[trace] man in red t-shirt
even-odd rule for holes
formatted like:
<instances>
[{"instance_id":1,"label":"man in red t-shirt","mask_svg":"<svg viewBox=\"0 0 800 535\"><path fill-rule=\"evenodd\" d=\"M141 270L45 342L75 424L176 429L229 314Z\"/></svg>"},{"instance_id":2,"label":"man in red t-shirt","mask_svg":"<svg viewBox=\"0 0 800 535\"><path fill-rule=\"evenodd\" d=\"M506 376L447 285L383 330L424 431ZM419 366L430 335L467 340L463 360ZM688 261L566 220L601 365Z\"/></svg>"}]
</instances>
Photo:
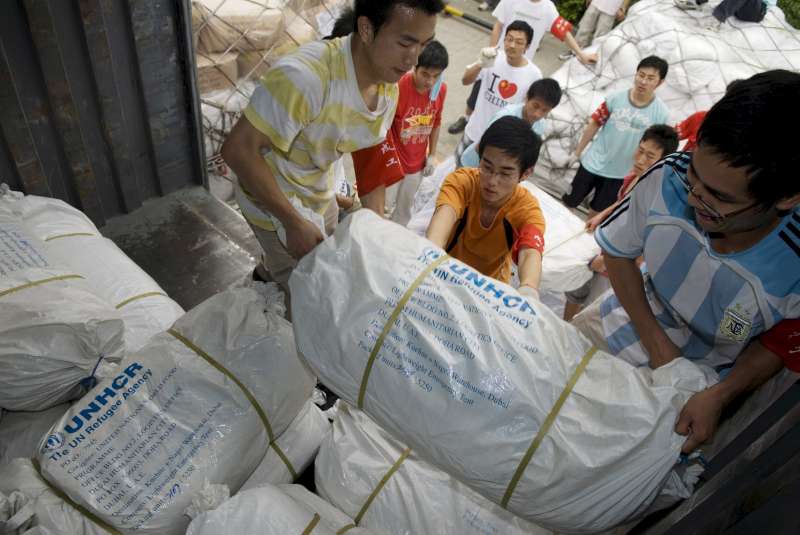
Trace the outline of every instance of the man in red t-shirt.
<instances>
[{"instance_id":1,"label":"man in red t-shirt","mask_svg":"<svg viewBox=\"0 0 800 535\"><path fill-rule=\"evenodd\" d=\"M410 219L415 193L423 177L431 173L435 164L435 156L440 129L441 116L446 96L446 85L442 81L442 73L448 64L448 53L444 46L437 41L431 41L420 54L416 67L402 77L398 83L399 89L399 99L391 130L398 156L404 172L404 178L395 185L387 189L387 204L391 205L394 196L396 200L392 219L402 225L406 225Z\"/></svg>"}]
</instances>

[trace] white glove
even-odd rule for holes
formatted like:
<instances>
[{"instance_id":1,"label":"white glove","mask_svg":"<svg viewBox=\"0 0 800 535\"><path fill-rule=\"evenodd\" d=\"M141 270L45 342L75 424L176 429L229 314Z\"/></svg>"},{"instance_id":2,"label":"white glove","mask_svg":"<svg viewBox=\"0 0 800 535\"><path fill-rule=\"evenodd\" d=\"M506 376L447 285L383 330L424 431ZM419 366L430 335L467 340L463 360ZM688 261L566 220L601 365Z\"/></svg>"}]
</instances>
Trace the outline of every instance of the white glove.
<instances>
[{"instance_id":1,"label":"white glove","mask_svg":"<svg viewBox=\"0 0 800 535\"><path fill-rule=\"evenodd\" d=\"M539 293L537 289L526 285L518 287L518 292L524 296L529 297L537 301L540 301Z\"/></svg>"},{"instance_id":2,"label":"white glove","mask_svg":"<svg viewBox=\"0 0 800 535\"><path fill-rule=\"evenodd\" d=\"M422 175L423 177L427 177L434 173L435 167L433 160L433 159L430 155L426 160L425 167L423 168Z\"/></svg>"},{"instance_id":3,"label":"white glove","mask_svg":"<svg viewBox=\"0 0 800 535\"><path fill-rule=\"evenodd\" d=\"M482 68L491 68L494 64L498 52L496 47L486 47L481 50L479 54L478 61Z\"/></svg>"},{"instance_id":4,"label":"white glove","mask_svg":"<svg viewBox=\"0 0 800 535\"><path fill-rule=\"evenodd\" d=\"M566 167L569 168L573 167L574 165L580 161L580 157L573 152L569 155L566 163Z\"/></svg>"}]
</instances>

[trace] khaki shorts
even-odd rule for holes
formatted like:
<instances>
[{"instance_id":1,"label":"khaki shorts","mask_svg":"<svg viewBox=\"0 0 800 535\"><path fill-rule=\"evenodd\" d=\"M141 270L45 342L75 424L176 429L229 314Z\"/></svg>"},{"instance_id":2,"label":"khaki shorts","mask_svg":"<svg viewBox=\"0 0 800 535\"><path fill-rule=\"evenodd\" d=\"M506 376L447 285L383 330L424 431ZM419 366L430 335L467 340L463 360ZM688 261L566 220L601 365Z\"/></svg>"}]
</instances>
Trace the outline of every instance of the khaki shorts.
<instances>
[{"instance_id":1,"label":"khaki shorts","mask_svg":"<svg viewBox=\"0 0 800 535\"><path fill-rule=\"evenodd\" d=\"M288 281L292 272L297 264L297 260L290 255L284 245L280 242L276 231L269 231L253 225L248 222L262 249L261 262L268 272L271 279L280 284L288 299L289 291ZM338 221L338 206L334 198L329 205L324 215L326 235L332 234Z\"/></svg>"}]
</instances>

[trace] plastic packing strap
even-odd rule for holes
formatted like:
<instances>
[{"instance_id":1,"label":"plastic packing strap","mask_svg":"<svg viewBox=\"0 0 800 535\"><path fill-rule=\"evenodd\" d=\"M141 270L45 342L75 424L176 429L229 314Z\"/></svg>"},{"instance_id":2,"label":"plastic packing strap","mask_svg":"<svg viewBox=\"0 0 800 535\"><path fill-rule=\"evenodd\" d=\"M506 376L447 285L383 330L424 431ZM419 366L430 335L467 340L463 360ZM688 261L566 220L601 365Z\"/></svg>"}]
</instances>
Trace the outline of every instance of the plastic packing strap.
<instances>
[{"instance_id":1,"label":"plastic packing strap","mask_svg":"<svg viewBox=\"0 0 800 535\"><path fill-rule=\"evenodd\" d=\"M65 275L50 277L48 278L30 282L8 289L0 291L0 298L15 292L24 290L33 287L53 282L74 279L83 279L82 276L75 274L68 274L70 275Z\"/></svg>"},{"instance_id":2,"label":"plastic packing strap","mask_svg":"<svg viewBox=\"0 0 800 535\"><path fill-rule=\"evenodd\" d=\"M383 328L371 352L366 364L359 391L357 407L363 409L364 398L370 374L375 360L382 347L386 337L410 298L416 290L434 269L451 257L448 255L444 254L429 265L421 272L408 288L399 301Z\"/></svg>"},{"instance_id":3,"label":"plastic packing strap","mask_svg":"<svg viewBox=\"0 0 800 535\"><path fill-rule=\"evenodd\" d=\"M171 328L166 331L178 340L213 367L225 375L235 383L242 391L253 406L262 422L268 436L269 442L268 446L272 448L284 463L293 479L297 479L298 475L287 456L276 442L277 441L268 418L265 412L253 395L241 381L226 368L200 348L175 330Z\"/></svg>"},{"instance_id":4,"label":"plastic packing strap","mask_svg":"<svg viewBox=\"0 0 800 535\"><path fill-rule=\"evenodd\" d=\"M544 252L543 256L547 256L550 253L577 238L581 236L586 233L586 230L582 230L574 234L553 246L549 248Z\"/></svg>"},{"instance_id":5,"label":"plastic packing strap","mask_svg":"<svg viewBox=\"0 0 800 535\"><path fill-rule=\"evenodd\" d=\"M158 296L161 297L168 297L167 293L156 291L151 291L135 295L122 301L115 306L116 309L120 309L125 306L131 303L145 298ZM95 234L86 232L74 232L72 233L68 233L52 236L45 239L44 241L48 242L53 240L71 237L99 237Z\"/></svg>"},{"instance_id":6,"label":"plastic packing strap","mask_svg":"<svg viewBox=\"0 0 800 535\"><path fill-rule=\"evenodd\" d=\"M120 309L129 304L136 301L146 298L159 296L160 297L169 297L166 293L158 291L152 291L138 294L124 300L115 306L116 309Z\"/></svg>"},{"instance_id":7,"label":"plastic packing strap","mask_svg":"<svg viewBox=\"0 0 800 535\"><path fill-rule=\"evenodd\" d=\"M519 464L511 480L501 501L501 507L506 508L518 483L536 451L552 426L561 409L591 360L599 348L592 346L584 355L539 429L531 444ZM362 409L367 386L372 367L386 337L410 298L416 290L434 269L451 257L445 254L438 258L424 269L411 284L398 302L386 323L371 352L364 370L358 396L358 408ZM404 454L387 474L368 500L356 520L356 526L373 499L410 452L409 447Z\"/></svg>"},{"instance_id":8,"label":"plastic packing strap","mask_svg":"<svg viewBox=\"0 0 800 535\"><path fill-rule=\"evenodd\" d=\"M569 395L587 367L591 359L597 351L598 347L592 346L584 355L567 383L539 429L533 441L523 457L508 486L501 502L501 507L506 508L521 477L544 438L554 422Z\"/></svg>"},{"instance_id":9,"label":"plastic packing strap","mask_svg":"<svg viewBox=\"0 0 800 535\"><path fill-rule=\"evenodd\" d=\"M357 514L354 518L354 523L348 525L339 530L336 535L341 535L358 526L374 500L392 476L400 467L403 462L407 459L411 452L411 448L407 447L403 451L400 456L381 479L366 500Z\"/></svg>"},{"instance_id":10,"label":"plastic packing strap","mask_svg":"<svg viewBox=\"0 0 800 535\"><path fill-rule=\"evenodd\" d=\"M315 513L311 520L304 530L302 531L302 535L309 535L316 527L320 521L321 517L318 513Z\"/></svg>"},{"instance_id":11,"label":"plastic packing strap","mask_svg":"<svg viewBox=\"0 0 800 535\"><path fill-rule=\"evenodd\" d=\"M97 235L92 233L84 232L71 232L73 233L68 233L52 236L45 239L44 241L47 242L54 240L59 239L70 237L76 237L80 236L89 237L97 237Z\"/></svg>"}]
</instances>

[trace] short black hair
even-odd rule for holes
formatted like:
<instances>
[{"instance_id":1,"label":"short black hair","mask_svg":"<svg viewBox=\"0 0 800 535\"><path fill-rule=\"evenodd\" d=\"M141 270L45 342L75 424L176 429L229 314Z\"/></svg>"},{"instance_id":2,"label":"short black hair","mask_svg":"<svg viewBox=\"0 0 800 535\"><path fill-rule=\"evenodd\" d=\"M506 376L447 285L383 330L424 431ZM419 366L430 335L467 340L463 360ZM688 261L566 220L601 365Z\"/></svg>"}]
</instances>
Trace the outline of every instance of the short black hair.
<instances>
[{"instance_id":1,"label":"short black hair","mask_svg":"<svg viewBox=\"0 0 800 535\"><path fill-rule=\"evenodd\" d=\"M330 35L329 35L324 39L331 39L348 36L355 31L356 21L355 12L353 6L348 5L343 8L335 22Z\"/></svg>"},{"instance_id":2,"label":"short black hair","mask_svg":"<svg viewBox=\"0 0 800 535\"><path fill-rule=\"evenodd\" d=\"M661 80L665 79L667 75L669 66L667 62L663 59L654 55L646 57L639 62L636 69L637 71L643 68L651 68L656 69L659 73Z\"/></svg>"},{"instance_id":3,"label":"short black hair","mask_svg":"<svg viewBox=\"0 0 800 535\"><path fill-rule=\"evenodd\" d=\"M542 142L539 136L533 132L530 125L522 119L514 116L503 116L492 123L482 135L478 148L478 153L481 158L486 147L490 146L499 149L509 156L516 158L519 164L521 173L534 166L538 159Z\"/></svg>"},{"instance_id":4,"label":"short black hair","mask_svg":"<svg viewBox=\"0 0 800 535\"><path fill-rule=\"evenodd\" d=\"M544 78L536 81L531 84L527 92L527 101L537 97L553 108L558 105L562 96L562 91L557 81L551 78Z\"/></svg>"},{"instance_id":5,"label":"short black hair","mask_svg":"<svg viewBox=\"0 0 800 535\"><path fill-rule=\"evenodd\" d=\"M662 150L662 158L677 151L679 143L679 139L677 131L671 126L664 124L657 124L649 127L645 130L640 142L651 141L655 142Z\"/></svg>"},{"instance_id":6,"label":"short black hair","mask_svg":"<svg viewBox=\"0 0 800 535\"><path fill-rule=\"evenodd\" d=\"M533 28L526 22L521 20L515 20L508 25L506 29L506 35L511 31L521 31L525 33L527 42L527 46L529 46L533 40L534 32Z\"/></svg>"},{"instance_id":7,"label":"short black hair","mask_svg":"<svg viewBox=\"0 0 800 535\"><path fill-rule=\"evenodd\" d=\"M419 55L416 67L446 70L449 63L449 58L447 50L439 41L433 40L428 43L423 49Z\"/></svg>"},{"instance_id":8,"label":"short black hair","mask_svg":"<svg viewBox=\"0 0 800 535\"><path fill-rule=\"evenodd\" d=\"M400 6L421 10L430 15L435 15L443 11L445 6L443 0L355 0L354 9L354 22L357 22L360 17L364 16L368 18L372 24L374 32L377 34L381 27L386 23L395 7Z\"/></svg>"},{"instance_id":9,"label":"short black hair","mask_svg":"<svg viewBox=\"0 0 800 535\"><path fill-rule=\"evenodd\" d=\"M800 92L800 74L786 70L772 70L757 74L731 87L722 98L710 109L701 126L698 135L698 145L721 157L722 161L735 168L745 168L750 180L748 188L751 195L765 206L800 193L800 181L795 177L800 166L800 153L795 136L779 133L778 124L798 124L800 120L800 107L796 101Z\"/></svg>"},{"instance_id":10,"label":"short black hair","mask_svg":"<svg viewBox=\"0 0 800 535\"><path fill-rule=\"evenodd\" d=\"M733 80L727 84L726 89L726 93L731 90L744 81L743 79L735 79Z\"/></svg>"}]
</instances>

